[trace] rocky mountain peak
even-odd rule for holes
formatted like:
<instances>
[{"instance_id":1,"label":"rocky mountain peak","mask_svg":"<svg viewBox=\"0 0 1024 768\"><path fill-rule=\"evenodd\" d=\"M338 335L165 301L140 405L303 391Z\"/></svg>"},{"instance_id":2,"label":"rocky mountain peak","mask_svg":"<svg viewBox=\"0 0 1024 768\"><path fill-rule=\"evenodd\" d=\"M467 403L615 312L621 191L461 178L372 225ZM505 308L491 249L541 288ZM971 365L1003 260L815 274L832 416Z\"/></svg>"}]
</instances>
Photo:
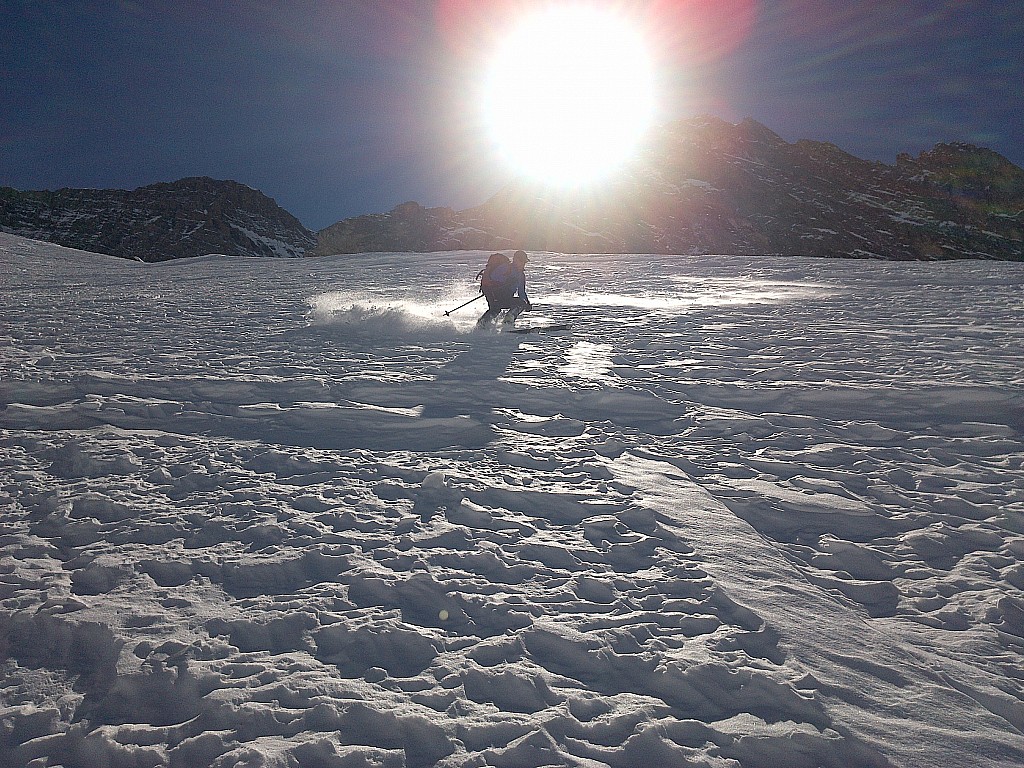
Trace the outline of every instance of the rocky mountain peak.
<instances>
[{"instance_id":1,"label":"rocky mountain peak","mask_svg":"<svg viewBox=\"0 0 1024 768\"><path fill-rule=\"evenodd\" d=\"M158 261L214 253L230 255L281 257L300 256L313 246L316 237L271 198L241 183L193 176L173 182L163 182L129 190L68 189L22 192L8 188L0 191L0 230L85 250L146 261Z\"/></svg>"},{"instance_id":2,"label":"rocky mountain peak","mask_svg":"<svg viewBox=\"0 0 1024 768\"><path fill-rule=\"evenodd\" d=\"M709 115L673 122L653 131L641 153L612 181L599 190L569 191L520 182L509 184L479 206L459 211L404 202L387 211L344 219L314 235L264 193L237 182L195 177L141 187L133 191L69 189L34 192L0 188L0 230L81 249L150 261L216 253L253 256L288 256L385 251L410 252L468 249L526 249L576 253L785 254L894 259L982 258L1024 260L1024 171L996 152L961 142L941 143L915 157L902 153L893 165L859 159L831 143L806 140L790 143L751 117L736 124Z\"/></svg>"},{"instance_id":3,"label":"rocky mountain peak","mask_svg":"<svg viewBox=\"0 0 1024 768\"><path fill-rule=\"evenodd\" d=\"M931 186L934 190L962 208L974 210L976 213L1024 222L1024 171L996 151L960 142L939 144L915 158L902 154L897 161L897 166Z\"/></svg>"},{"instance_id":4,"label":"rocky mountain peak","mask_svg":"<svg viewBox=\"0 0 1024 768\"><path fill-rule=\"evenodd\" d=\"M1023 171L994 152L964 144L939 145L915 159L903 155L894 166L860 159L829 143L803 140L792 144L752 118L736 124L708 116L673 122L653 132L648 145L614 182L595 192L569 192L522 183L510 184L480 206L462 211L415 208L342 221L320 233L317 253L338 253L368 250L530 249L562 252L791 254L893 259L986 258L1024 260L1024 236L1021 225Z\"/></svg>"},{"instance_id":5,"label":"rocky mountain peak","mask_svg":"<svg viewBox=\"0 0 1024 768\"><path fill-rule=\"evenodd\" d=\"M766 126L752 118L748 117L734 127L737 132L750 140L761 141L778 146L786 145L785 140Z\"/></svg>"}]
</instances>

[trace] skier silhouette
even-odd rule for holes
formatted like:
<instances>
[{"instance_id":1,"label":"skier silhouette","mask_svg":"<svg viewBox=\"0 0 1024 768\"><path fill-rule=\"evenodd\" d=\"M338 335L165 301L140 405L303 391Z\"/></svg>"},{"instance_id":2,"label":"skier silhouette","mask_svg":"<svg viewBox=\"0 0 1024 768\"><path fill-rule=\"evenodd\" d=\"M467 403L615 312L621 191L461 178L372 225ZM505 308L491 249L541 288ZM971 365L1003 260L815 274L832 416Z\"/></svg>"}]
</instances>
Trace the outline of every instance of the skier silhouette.
<instances>
[{"instance_id":1,"label":"skier silhouette","mask_svg":"<svg viewBox=\"0 0 1024 768\"><path fill-rule=\"evenodd\" d=\"M525 264L530 260L524 251L518 249L510 262L503 254L495 253L489 258L487 266L478 275L481 281L481 290L488 304L488 308L476 323L478 328L488 328L493 325L501 311L508 310L502 321L502 325L512 325L520 313L532 309L526 290Z\"/></svg>"}]
</instances>

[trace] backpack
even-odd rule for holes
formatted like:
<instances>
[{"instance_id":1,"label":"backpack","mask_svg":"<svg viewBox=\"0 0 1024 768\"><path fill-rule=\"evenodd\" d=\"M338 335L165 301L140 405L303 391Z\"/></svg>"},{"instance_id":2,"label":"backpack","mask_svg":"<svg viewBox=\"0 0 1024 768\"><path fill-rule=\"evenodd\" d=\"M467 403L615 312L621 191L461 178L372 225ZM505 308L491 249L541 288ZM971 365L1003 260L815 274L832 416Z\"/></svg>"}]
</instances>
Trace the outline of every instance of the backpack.
<instances>
[{"instance_id":1,"label":"backpack","mask_svg":"<svg viewBox=\"0 0 1024 768\"><path fill-rule=\"evenodd\" d=\"M476 275L480 282L480 291L485 294L507 287L512 276L511 263L506 255L499 253L494 253L489 257L486 266Z\"/></svg>"}]
</instances>

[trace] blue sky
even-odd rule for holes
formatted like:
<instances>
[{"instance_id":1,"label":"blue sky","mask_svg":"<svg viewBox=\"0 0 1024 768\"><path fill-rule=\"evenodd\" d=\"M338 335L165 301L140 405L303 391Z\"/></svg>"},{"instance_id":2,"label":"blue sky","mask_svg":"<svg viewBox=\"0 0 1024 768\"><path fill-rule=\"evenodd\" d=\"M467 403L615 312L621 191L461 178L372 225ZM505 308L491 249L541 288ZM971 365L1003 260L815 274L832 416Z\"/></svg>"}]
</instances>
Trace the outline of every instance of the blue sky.
<instances>
[{"instance_id":1,"label":"blue sky","mask_svg":"<svg viewBox=\"0 0 1024 768\"><path fill-rule=\"evenodd\" d=\"M315 230L351 215L388 210L406 200L464 208L482 202L507 179L476 130L468 93L485 41L465 37L454 44L444 22L465 9L457 0L333 0L95 1L0 0L0 184L25 189L80 187L127 188L194 175L234 179L261 189ZM893 163L897 152L917 153L940 141L963 140L989 147L1024 165L1024 20L1013 2L947 1L731 0L732 12L707 20L729 41L697 57L684 50L663 65L663 120L710 113L735 122L750 115L792 142L801 138L831 141L859 157ZM707 9L724 7L709 0L674 0ZM737 7L745 12L742 29L735 28ZM669 7L673 0L651 0L651 7Z\"/></svg>"}]
</instances>

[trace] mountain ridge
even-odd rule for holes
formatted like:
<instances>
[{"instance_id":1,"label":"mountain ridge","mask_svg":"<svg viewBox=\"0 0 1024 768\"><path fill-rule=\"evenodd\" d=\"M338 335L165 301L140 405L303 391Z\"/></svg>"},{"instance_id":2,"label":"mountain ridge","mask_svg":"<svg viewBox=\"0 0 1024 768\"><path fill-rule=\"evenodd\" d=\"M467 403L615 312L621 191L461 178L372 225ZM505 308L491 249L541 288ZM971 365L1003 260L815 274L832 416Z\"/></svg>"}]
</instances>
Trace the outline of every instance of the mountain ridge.
<instances>
[{"instance_id":1,"label":"mountain ridge","mask_svg":"<svg viewBox=\"0 0 1024 768\"><path fill-rule=\"evenodd\" d=\"M894 165L860 159L831 143L803 139L791 144L752 118L734 125L713 116L670 123L657 131L643 152L616 181L597 193L564 192L512 183L481 205L461 211L444 208L427 209L408 202L388 213L345 220L318 232L317 254L359 252L370 242L386 251L395 231L405 233L402 249L418 251L519 248L561 252L782 254L908 260L974 258L1024 260L1024 171L994 151L959 142L938 145L915 158L903 153ZM407 240L411 231L426 233L415 248Z\"/></svg>"},{"instance_id":2,"label":"mountain ridge","mask_svg":"<svg viewBox=\"0 0 1024 768\"><path fill-rule=\"evenodd\" d=\"M315 235L264 193L235 181L216 180L209 177L187 177L174 182L160 182L132 190L72 189L21 192L8 187L0 187L0 230L79 249L150 262L213 254L267 257L292 257L304 255L315 243Z\"/></svg>"},{"instance_id":3,"label":"mountain ridge","mask_svg":"<svg viewBox=\"0 0 1024 768\"><path fill-rule=\"evenodd\" d=\"M941 143L915 156L901 152L893 165L858 158L832 143L802 139L791 143L750 117L734 124L711 115L668 123L653 132L640 154L615 178L597 191L561 191L521 182L510 183L479 205L461 210L405 202L388 211L343 219L315 233L261 192L238 182L196 177L145 186L132 191L63 189L52 192L23 192L0 186L0 230L81 249L148 261L218 253L247 256L310 256L370 252L527 249L571 253L616 253L782 255L919 260L963 259L1024 260L1024 171L997 152L962 142Z\"/></svg>"}]
</instances>

